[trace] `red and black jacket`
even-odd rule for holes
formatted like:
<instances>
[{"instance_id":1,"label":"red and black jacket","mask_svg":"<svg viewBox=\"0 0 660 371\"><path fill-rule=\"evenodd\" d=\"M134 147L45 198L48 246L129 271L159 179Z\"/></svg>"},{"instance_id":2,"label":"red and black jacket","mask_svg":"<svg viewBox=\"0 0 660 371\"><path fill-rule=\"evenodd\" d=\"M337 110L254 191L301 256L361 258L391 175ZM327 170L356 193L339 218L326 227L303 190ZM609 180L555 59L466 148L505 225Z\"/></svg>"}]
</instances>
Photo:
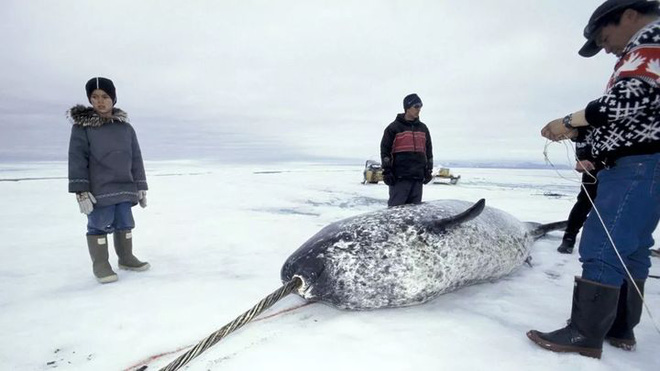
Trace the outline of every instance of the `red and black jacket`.
<instances>
[{"instance_id":1,"label":"red and black jacket","mask_svg":"<svg viewBox=\"0 0 660 371\"><path fill-rule=\"evenodd\" d=\"M419 120L411 121L404 120L404 114L398 114L396 118L385 130L381 142L381 157L382 165L385 171L392 171L396 178L401 179L410 179L423 180L426 174L432 170L433 164L432 144L430 133L426 125Z\"/></svg>"}]
</instances>

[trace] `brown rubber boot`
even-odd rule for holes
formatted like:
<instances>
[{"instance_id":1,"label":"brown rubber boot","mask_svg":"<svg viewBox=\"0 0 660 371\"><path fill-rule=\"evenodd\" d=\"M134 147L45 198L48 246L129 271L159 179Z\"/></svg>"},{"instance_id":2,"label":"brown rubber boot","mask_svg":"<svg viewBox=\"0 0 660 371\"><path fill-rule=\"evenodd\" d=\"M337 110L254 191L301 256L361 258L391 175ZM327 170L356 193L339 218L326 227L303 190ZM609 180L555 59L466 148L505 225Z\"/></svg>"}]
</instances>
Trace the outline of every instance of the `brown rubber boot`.
<instances>
[{"instance_id":1,"label":"brown rubber boot","mask_svg":"<svg viewBox=\"0 0 660 371\"><path fill-rule=\"evenodd\" d=\"M111 267L108 261L109 257L108 250L107 235L87 235L87 240L88 248L93 264L93 272L99 283L109 283L117 281L118 277Z\"/></svg>"},{"instance_id":2,"label":"brown rubber boot","mask_svg":"<svg viewBox=\"0 0 660 371\"><path fill-rule=\"evenodd\" d=\"M558 330L546 333L531 329L527 334L530 340L543 348L555 352L562 352L577 353L584 356L600 359L602 352L602 345L606 334L611 327L616 316L620 288L576 277L575 280L571 318L567 326Z\"/></svg>"},{"instance_id":3,"label":"brown rubber boot","mask_svg":"<svg viewBox=\"0 0 660 371\"><path fill-rule=\"evenodd\" d=\"M147 262L142 262L132 254L132 234L131 230L114 231L114 245L118 258L119 268L128 270L139 271L144 271L150 268L150 264Z\"/></svg>"}]
</instances>

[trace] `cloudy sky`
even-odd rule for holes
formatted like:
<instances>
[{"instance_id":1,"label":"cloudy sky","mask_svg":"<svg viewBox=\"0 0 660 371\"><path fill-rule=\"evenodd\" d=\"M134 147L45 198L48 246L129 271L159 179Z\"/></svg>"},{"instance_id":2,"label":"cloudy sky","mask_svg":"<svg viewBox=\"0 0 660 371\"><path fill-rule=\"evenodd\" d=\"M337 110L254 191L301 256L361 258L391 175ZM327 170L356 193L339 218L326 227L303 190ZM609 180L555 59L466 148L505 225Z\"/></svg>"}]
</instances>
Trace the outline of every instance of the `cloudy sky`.
<instances>
[{"instance_id":1,"label":"cloudy sky","mask_svg":"<svg viewBox=\"0 0 660 371\"><path fill-rule=\"evenodd\" d=\"M402 109L402 97L416 91L424 102L421 119L431 128L436 163L459 161L506 161L543 162L544 141L539 134L541 127L550 120L581 108L602 93L616 58L602 53L589 60L578 56L584 25L601 0L510 0L346 1L342 0L214 1L167 1L3 0L0 4L0 78L0 160L66 160L70 127L64 112L76 103L87 103L83 84L93 76L109 77L117 84L118 106L127 111L138 134L146 159L207 158L220 161L319 160L351 161L378 157L382 131ZM566 147L550 146L551 153L566 162Z\"/></svg>"}]
</instances>

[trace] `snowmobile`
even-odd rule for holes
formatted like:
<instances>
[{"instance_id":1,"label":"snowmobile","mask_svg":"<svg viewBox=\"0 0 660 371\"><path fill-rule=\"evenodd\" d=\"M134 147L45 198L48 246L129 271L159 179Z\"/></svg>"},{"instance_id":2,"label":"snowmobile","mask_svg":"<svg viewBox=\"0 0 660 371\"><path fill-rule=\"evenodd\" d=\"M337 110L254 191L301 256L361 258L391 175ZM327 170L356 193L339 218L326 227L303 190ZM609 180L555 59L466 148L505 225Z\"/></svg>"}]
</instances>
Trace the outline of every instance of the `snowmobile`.
<instances>
[{"instance_id":1,"label":"snowmobile","mask_svg":"<svg viewBox=\"0 0 660 371\"><path fill-rule=\"evenodd\" d=\"M362 184L376 184L380 181L383 181L383 170L380 163L372 160L366 160L365 167L363 173L363 179Z\"/></svg>"},{"instance_id":2,"label":"snowmobile","mask_svg":"<svg viewBox=\"0 0 660 371\"><path fill-rule=\"evenodd\" d=\"M433 176L433 184L449 184L456 185L459 179L460 179L460 175L456 176L451 173L449 168L445 168L443 167L438 170Z\"/></svg>"}]
</instances>

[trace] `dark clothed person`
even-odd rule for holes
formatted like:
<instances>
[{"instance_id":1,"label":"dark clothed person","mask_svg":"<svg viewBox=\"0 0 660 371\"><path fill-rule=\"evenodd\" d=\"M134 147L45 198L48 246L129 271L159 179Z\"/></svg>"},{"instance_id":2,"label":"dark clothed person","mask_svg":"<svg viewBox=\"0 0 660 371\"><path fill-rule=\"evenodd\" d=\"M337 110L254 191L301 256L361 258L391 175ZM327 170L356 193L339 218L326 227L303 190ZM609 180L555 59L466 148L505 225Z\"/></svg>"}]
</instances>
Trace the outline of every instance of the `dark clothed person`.
<instances>
[{"instance_id":1,"label":"dark clothed person","mask_svg":"<svg viewBox=\"0 0 660 371\"><path fill-rule=\"evenodd\" d=\"M420 203L422 199L422 185L428 183L432 178L433 160L431 136L428 127L419 120L419 114L422 107L421 99L415 93L404 98L404 114L398 114L393 122L387 126L382 137L380 149L384 180L389 187L389 194L388 207L414 203Z\"/></svg>"},{"instance_id":2,"label":"dark clothed person","mask_svg":"<svg viewBox=\"0 0 660 371\"><path fill-rule=\"evenodd\" d=\"M592 203L596 199L597 193L597 177L598 173L604 166L602 162L594 160L591 154L591 148L587 143L578 142L576 145L576 153L577 161L575 170L582 173L581 185L577 200L570 212L562 242L557 249L560 253L564 253L568 254L572 253L576 241L577 235L585 222L589 213L592 209ZM586 130L581 130L582 136L586 134Z\"/></svg>"}]
</instances>

